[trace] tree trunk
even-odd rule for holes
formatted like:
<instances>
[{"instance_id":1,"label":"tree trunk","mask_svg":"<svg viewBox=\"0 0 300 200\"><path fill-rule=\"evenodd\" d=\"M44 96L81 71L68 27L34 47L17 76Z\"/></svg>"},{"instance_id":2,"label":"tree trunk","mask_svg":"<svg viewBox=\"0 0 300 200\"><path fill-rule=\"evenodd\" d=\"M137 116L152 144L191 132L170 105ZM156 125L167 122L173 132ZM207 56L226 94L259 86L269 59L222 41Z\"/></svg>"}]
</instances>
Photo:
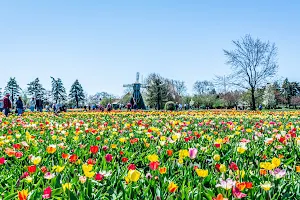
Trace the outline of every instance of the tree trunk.
<instances>
[{"instance_id":1,"label":"tree trunk","mask_svg":"<svg viewBox=\"0 0 300 200\"><path fill-rule=\"evenodd\" d=\"M76 105L78 109L79 107L79 105L78 107L79 103L77 99L76 101Z\"/></svg>"},{"instance_id":2,"label":"tree trunk","mask_svg":"<svg viewBox=\"0 0 300 200\"><path fill-rule=\"evenodd\" d=\"M256 106L255 97L255 88L251 88L251 92L252 106L252 110L256 110Z\"/></svg>"},{"instance_id":3,"label":"tree trunk","mask_svg":"<svg viewBox=\"0 0 300 200\"><path fill-rule=\"evenodd\" d=\"M11 102L12 106L11 106L13 110L14 106L14 90L12 88L12 104Z\"/></svg>"}]
</instances>

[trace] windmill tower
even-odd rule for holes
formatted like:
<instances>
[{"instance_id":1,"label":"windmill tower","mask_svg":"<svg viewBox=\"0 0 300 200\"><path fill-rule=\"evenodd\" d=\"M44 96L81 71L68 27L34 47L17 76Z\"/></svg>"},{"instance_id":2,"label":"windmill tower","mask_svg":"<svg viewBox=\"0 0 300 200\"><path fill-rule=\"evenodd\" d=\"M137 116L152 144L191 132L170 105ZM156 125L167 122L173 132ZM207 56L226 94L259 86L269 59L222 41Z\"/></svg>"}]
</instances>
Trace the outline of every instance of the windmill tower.
<instances>
[{"instance_id":1,"label":"windmill tower","mask_svg":"<svg viewBox=\"0 0 300 200\"><path fill-rule=\"evenodd\" d=\"M141 88L145 88L148 87L144 84L141 84L139 81L139 77L140 75L138 71L136 74L136 79L135 83L131 84L124 84L123 87L132 87L133 89L133 95L132 97L135 102L136 102L138 110L139 109L146 109L141 93Z\"/></svg>"}]
</instances>

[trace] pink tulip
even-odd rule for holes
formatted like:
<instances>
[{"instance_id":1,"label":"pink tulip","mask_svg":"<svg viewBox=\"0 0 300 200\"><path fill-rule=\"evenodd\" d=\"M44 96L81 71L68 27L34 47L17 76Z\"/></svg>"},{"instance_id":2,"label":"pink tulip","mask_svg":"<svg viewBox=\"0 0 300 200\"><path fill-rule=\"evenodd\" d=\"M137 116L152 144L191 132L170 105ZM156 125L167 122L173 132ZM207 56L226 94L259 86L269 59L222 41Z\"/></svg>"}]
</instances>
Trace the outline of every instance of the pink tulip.
<instances>
[{"instance_id":1,"label":"pink tulip","mask_svg":"<svg viewBox=\"0 0 300 200\"><path fill-rule=\"evenodd\" d=\"M107 162L111 162L113 158L111 154L107 154L105 157L105 158Z\"/></svg>"},{"instance_id":2,"label":"pink tulip","mask_svg":"<svg viewBox=\"0 0 300 200\"><path fill-rule=\"evenodd\" d=\"M232 189L233 196L238 199L239 199L243 198L247 196L247 194L242 193L238 188L234 187Z\"/></svg>"},{"instance_id":3,"label":"pink tulip","mask_svg":"<svg viewBox=\"0 0 300 200\"><path fill-rule=\"evenodd\" d=\"M198 151L196 148L190 148L189 151L189 156L191 159L195 159Z\"/></svg>"},{"instance_id":4,"label":"pink tulip","mask_svg":"<svg viewBox=\"0 0 300 200\"><path fill-rule=\"evenodd\" d=\"M47 199L51 198L51 195L52 189L49 187L44 190L44 194L42 195L43 199Z\"/></svg>"}]
</instances>

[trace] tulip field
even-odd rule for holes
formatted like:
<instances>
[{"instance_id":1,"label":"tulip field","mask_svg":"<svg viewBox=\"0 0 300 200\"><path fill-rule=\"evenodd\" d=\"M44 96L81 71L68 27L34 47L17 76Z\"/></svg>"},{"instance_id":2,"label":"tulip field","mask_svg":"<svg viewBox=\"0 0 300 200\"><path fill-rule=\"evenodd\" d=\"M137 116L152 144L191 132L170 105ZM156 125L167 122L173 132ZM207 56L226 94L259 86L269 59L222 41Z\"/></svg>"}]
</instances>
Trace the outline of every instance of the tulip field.
<instances>
[{"instance_id":1,"label":"tulip field","mask_svg":"<svg viewBox=\"0 0 300 200\"><path fill-rule=\"evenodd\" d=\"M14 116L5 117L0 115L0 199L6 200L15 199L23 200L28 199L108 199L143 199L147 200L160 199L205 199L209 200L242 199L273 199L300 199L300 111L273 112L203 111L162 112L127 112L114 112L69 112L57 116L50 113L25 113L22 117Z\"/></svg>"}]
</instances>

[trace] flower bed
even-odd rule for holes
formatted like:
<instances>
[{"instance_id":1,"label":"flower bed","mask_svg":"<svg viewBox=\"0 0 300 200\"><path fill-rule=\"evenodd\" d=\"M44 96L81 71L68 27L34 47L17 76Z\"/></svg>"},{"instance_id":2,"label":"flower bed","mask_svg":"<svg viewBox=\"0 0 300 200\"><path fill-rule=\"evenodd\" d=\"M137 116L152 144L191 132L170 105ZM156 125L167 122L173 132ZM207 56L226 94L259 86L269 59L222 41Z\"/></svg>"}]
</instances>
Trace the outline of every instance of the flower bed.
<instances>
[{"instance_id":1,"label":"flower bed","mask_svg":"<svg viewBox=\"0 0 300 200\"><path fill-rule=\"evenodd\" d=\"M71 112L55 116L49 113L29 113L21 118L14 116L0 119L0 199L154 199L257 199L299 199L300 191L300 139L299 135L300 127L300 112L266 112L204 111L198 112L112 112L108 113L90 112Z\"/></svg>"}]
</instances>

